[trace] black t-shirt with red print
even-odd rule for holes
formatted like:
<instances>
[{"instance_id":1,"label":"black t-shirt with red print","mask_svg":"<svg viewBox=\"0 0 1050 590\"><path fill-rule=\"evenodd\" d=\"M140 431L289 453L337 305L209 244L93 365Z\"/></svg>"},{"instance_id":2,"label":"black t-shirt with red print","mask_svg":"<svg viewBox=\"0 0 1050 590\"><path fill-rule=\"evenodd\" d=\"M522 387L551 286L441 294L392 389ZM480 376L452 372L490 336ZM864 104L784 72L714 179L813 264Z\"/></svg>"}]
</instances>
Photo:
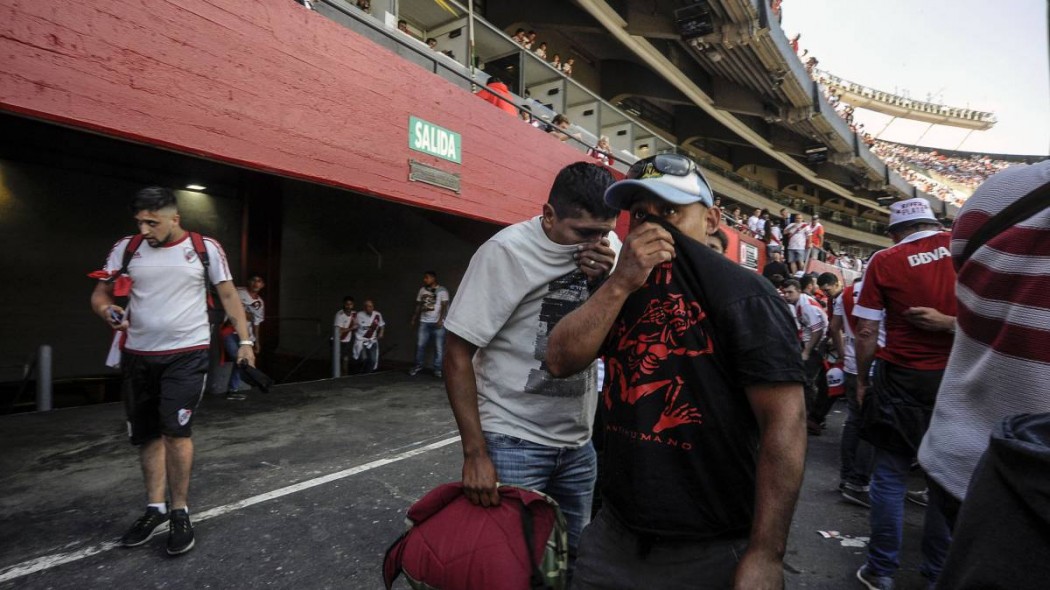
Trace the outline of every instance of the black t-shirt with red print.
<instances>
[{"instance_id":1,"label":"black t-shirt with red print","mask_svg":"<svg viewBox=\"0 0 1050 590\"><path fill-rule=\"evenodd\" d=\"M763 277L743 268L664 223L675 239L676 259L653 269L645 285L627 299L602 349L607 365L606 386L599 402L604 420L605 449L602 493L606 503L628 527L638 533L657 537L698 539L746 535L751 527L759 430L744 390L750 385L779 382L805 382L795 323L787 304Z\"/></svg>"}]
</instances>

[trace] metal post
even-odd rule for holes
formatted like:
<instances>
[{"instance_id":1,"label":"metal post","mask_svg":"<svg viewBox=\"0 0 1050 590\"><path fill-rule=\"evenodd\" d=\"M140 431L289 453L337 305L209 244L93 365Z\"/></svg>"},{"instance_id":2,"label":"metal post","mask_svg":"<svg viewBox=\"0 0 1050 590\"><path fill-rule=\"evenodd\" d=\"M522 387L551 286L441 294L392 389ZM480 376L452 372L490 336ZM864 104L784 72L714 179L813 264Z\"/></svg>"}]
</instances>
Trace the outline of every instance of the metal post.
<instances>
[{"instance_id":1,"label":"metal post","mask_svg":"<svg viewBox=\"0 0 1050 590\"><path fill-rule=\"evenodd\" d=\"M337 378L341 376L341 339L340 328L337 324L333 326L332 349L332 378Z\"/></svg>"},{"instance_id":2,"label":"metal post","mask_svg":"<svg viewBox=\"0 0 1050 590\"><path fill-rule=\"evenodd\" d=\"M36 390L36 411L48 411L52 410L52 349L49 345L41 345L38 350Z\"/></svg>"},{"instance_id":3,"label":"metal post","mask_svg":"<svg viewBox=\"0 0 1050 590\"><path fill-rule=\"evenodd\" d=\"M469 66L472 80L476 81L475 33L474 12L473 0L468 0L467 4L468 12L468 54Z\"/></svg>"}]
</instances>

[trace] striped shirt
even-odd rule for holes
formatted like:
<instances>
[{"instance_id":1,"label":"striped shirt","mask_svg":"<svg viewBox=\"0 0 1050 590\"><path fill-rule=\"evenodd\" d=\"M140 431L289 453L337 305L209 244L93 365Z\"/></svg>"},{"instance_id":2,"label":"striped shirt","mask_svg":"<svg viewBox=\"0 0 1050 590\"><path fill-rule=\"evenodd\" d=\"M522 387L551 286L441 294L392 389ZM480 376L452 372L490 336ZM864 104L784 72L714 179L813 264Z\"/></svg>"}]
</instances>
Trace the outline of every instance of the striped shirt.
<instances>
[{"instance_id":1,"label":"striped shirt","mask_svg":"<svg viewBox=\"0 0 1050 590\"><path fill-rule=\"evenodd\" d=\"M957 294L958 300L957 333L930 425L919 452L920 462L930 476L956 498L963 499L978 460L987 447L991 431L1005 417L1016 414L1050 412L1050 286L1050 202L1048 208L987 241L958 271ZM1035 165L1012 167L988 179L963 206L953 232L951 250L957 265L968 239L987 220L1040 185L1050 182L1050 160Z\"/></svg>"}]
</instances>

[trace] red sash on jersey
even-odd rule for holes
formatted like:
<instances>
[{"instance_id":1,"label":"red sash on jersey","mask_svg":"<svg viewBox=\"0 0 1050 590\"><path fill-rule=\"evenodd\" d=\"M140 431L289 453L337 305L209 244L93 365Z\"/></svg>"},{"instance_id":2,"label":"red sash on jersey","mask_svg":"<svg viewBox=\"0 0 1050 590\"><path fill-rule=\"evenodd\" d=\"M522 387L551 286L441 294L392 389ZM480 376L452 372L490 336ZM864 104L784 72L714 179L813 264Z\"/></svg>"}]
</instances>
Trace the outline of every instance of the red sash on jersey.
<instances>
[{"instance_id":1,"label":"red sash on jersey","mask_svg":"<svg viewBox=\"0 0 1050 590\"><path fill-rule=\"evenodd\" d=\"M853 334L856 336L857 332L857 318L852 314L855 304L854 289L855 285L850 285L844 289L842 294L843 308L845 318L848 323Z\"/></svg>"},{"instance_id":2,"label":"red sash on jersey","mask_svg":"<svg viewBox=\"0 0 1050 590\"><path fill-rule=\"evenodd\" d=\"M377 312L373 317L372 321L369 327L363 337L365 339L371 339L378 327L380 319L380 316Z\"/></svg>"}]
</instances>

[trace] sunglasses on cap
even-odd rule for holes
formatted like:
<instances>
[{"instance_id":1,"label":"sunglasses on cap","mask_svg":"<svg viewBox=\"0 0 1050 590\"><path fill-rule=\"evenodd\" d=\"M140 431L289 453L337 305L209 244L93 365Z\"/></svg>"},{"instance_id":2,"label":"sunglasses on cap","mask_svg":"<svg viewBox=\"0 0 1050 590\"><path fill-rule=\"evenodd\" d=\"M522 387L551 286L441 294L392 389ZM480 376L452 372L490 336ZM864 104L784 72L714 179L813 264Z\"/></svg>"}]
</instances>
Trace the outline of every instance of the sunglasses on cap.
<instances>
[{"instance_id":1,"label":"sunglasses on cap","mask_svg":"<svg viewBox=\"0 0 1050 590\"><path fill-rule=\"evenodd\" d=\"M625 179L640 179L663 175L686 176L693 172L697 172L698 168L694 161L684 156L677 154L660 154L639 161L632 165L626 174Z\"/></svg>"}]
</instances>

